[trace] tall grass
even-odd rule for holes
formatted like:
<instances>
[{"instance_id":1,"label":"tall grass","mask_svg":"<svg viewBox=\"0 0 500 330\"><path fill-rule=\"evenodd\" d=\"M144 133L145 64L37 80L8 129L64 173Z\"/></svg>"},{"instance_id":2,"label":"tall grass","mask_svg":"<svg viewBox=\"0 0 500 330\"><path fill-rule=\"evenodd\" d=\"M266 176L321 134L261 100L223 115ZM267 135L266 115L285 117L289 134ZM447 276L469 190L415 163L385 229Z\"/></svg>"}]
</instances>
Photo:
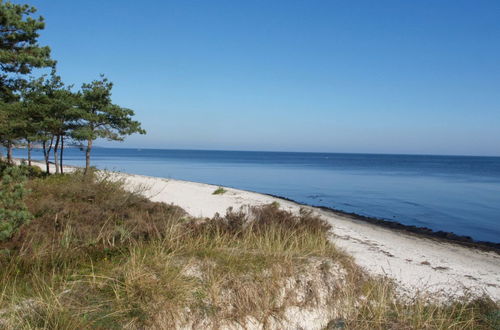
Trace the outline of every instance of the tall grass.
<instances>
[{"instance_id":1,"label":"tall grass","mask_svg":"<svg viewBox=\"0 0 500 330\"><path fill-rule=\"evenodd\" d=\"M137 193L126 192L121 184L102 175L86 176L76 174L35 179L30 182L31 193L25 202L36 218L0 247L0 326L9 329L156 328L171 329L182 325L197 328L216 328L226 325L247 324L249 318L268 328L284 326L286 311L290 307L326 309L332 319L331 326L365 329L409 328L492 329L498 326L498 305L486 298L437 304L418 296L412 301L399 299L393 286L388 280L371 278L357 267L349 257L334 247L328 239L330 227L324 221L305 211L297 215L280 210L277 205L228 211L227 215L206 219L191 219L179 207L148 201Z\"/></svg>"}]
</instances>

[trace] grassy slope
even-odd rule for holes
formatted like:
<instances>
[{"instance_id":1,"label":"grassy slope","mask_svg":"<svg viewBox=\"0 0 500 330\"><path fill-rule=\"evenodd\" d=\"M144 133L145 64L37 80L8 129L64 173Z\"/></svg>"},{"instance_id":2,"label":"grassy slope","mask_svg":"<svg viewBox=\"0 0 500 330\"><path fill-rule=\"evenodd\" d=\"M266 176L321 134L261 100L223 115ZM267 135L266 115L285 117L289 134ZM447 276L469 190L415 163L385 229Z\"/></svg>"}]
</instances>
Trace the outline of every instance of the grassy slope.
<instances>
[{"instance_id":1,"label":"grassy slope","mask_svg":"<svg viewBox=\"0 0 500 330\"><path fill-rule=\"evenodd\" d=\"M389 280L370 278L355 266L350 258L336 249L328 240L329 225L308 213L296 216L278 209L276 205L234 212L212 219L191 219L178 207L149 201L137 194L126 192L119 182L112 182L103 177L86 177L78 174L32 179L28 185L32 192L26 201L35 219L23 228L10 240L0 244L0 328L37 328L58 329L91 328L168 328L182 324L217 327L231 322L245 322L249 316L265 325L283 318L286 309L292 306L303 308L329 305L333 325L351 328L421 328L492 329L500 326L498 305L485 298L454 301L442 306L426 302L423 296L404 302L397 298Z\"/></svg>"}]
</instances>

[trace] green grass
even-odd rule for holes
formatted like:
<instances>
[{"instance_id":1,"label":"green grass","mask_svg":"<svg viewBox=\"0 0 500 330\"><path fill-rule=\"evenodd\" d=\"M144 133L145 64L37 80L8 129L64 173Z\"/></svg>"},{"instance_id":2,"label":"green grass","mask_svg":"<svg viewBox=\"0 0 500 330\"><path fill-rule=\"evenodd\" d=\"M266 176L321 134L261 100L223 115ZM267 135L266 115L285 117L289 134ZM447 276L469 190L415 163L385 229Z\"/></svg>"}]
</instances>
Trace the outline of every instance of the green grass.
<instances>
[{"instance_id":1,"label":"green grass","mask_svg":"<svg viewBox=\"0 0 500 330\"><path fill-rule=\"evenodd\" d=\"M357 267L350 257L339 251L329 241L329 225L306 210L297 215L280 210L276 204L252 209L246 212L236 211L209 219L192 219L180 208L147 200L139 194L124 191L122 182L115 182L102 175L85 176L78 173L70 175L57 175L31 180L28 187L32 192L25 201L36 218L0 247L0 329L81 329L85 328L114 329L173 328L177 325L189 323L195 328L243 322L250 316L264 324L282 318L286 307L330 307L332 321L354 329L495 329L499 323L498 305L487 298L466 298L436 305L419 295L409 302L399 299L393 285L386 279L373 279ZM325 297L320 293L330 286Z\"/></svg>"},{"instance_id":2,"label":"green grass","mask_svg":"<svg viewBox=\"0 0 500 330\"><path fill-rule=\"evenodd\" d=\"M216 195L221 195L227 192L227 190L222 187L219 187L211 194Z\"/></svg>"}]
</instances>

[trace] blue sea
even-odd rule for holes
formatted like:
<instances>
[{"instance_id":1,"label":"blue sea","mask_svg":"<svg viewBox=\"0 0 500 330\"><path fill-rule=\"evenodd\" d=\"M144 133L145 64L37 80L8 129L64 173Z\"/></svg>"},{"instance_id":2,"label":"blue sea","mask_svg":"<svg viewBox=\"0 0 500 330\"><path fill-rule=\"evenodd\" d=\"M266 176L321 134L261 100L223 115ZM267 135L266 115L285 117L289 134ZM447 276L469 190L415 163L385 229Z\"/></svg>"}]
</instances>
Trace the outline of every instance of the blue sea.
<instances>
[{"instance_id":1,"label":"blue sea","mask_svg":"<svg viewBox=\"0 0 500 330\"><path fill-rule=\"evenodd\" d=\"M500 157L438 156L320 153L216 151L95 148L92 153L92 162L96 167L131 173L209 183L281 196L306 204L327 207L377 218L469 236L476 240L495 242L500 242ZM84 153L77 148L65 150L65 163L71 165L84 165ZM14 155L25 158L25 151L17 150ZM35 158L42 159L41 150L35 150Z\"/></svg>"}]
</instances>

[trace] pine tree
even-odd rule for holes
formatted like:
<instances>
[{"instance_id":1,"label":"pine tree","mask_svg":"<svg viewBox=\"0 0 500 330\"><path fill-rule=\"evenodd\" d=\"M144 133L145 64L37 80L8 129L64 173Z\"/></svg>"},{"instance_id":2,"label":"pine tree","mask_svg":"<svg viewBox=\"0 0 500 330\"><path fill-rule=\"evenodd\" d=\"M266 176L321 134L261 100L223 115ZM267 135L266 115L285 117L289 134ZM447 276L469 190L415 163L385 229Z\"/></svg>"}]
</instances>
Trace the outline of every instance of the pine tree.
<instances>
[{"instance_id":1,"label":"pine tree","mask_svg":"<svg viewBox=\"0 0 500 330\"><path fill-rule=\"evenodd\" d=\"M132 119L134 111L119 106L112 103L111 94L113 83L102 75L100 79L92 81L91 83L83 84L81 89L80 110L79 115L82 119L79 126L74 131L74 137L87 142L86 153L86 165L85 172L88 172L90 165L90 158L93 142L98 138L105 138L109 140L122 141L126 135L130 135L134 133L145 134L139 122Z\"/></svg>"},{"instance_id":2,"label":"pine tree","mask_svg":"<svg viewBox=\"0 0 500 330\"><path fill-rule=\"evenodd\" d=\"M29 211L28 211L23 199L27 191L24 186L24 183L26 179L25 173L23 173L23 167L12 166L8 166L1 172L0 185L0 241L10 238L20 226L31 220L32 216Z\"/></svg>"},{"instance_id":3,"label":"pine tree","mask_svg":"<svg viewBox=\"0 0 500 330\"><path fill-rule=\"evenodd\" d=\"M56 63L50 57L50 47L38 45L39 31L44 29L45 25L43 17L31 17L37 12L34 7L27 5L14 4L8 1L6 2L0 0L0 114L0 142L8 148L8 155L11 155L11 149L14 141L17 137L15 134L16 128L20 123L6 122L17 117L12 113L13 109L10 105L19 100L19 91L25 86L26 82L25 76L31 73L34 68L42 68L52 66Z\"/></svg>"},{"instance_id":4,"label":"pine tree","mask_svg":"<svg viewBox=\"0 0 500 330\"><path fill-rule=\"evenodd\" d=\"M28 141L38 141L42 143L47 170L49 172L49 164L50 152L53 152L54 160L56 167L56 173L62 173L62 158L64 143L65 139L71 136L72 129L76 126L80 112L78 106L78 94L71 92L71 86L67 86L62 82L61 77L57 75L54 68L49 77L45 76L30 81L27 88L22 92L23 109L25 120L28 124L23 138Z\"/></svg>"}]
</instances>

